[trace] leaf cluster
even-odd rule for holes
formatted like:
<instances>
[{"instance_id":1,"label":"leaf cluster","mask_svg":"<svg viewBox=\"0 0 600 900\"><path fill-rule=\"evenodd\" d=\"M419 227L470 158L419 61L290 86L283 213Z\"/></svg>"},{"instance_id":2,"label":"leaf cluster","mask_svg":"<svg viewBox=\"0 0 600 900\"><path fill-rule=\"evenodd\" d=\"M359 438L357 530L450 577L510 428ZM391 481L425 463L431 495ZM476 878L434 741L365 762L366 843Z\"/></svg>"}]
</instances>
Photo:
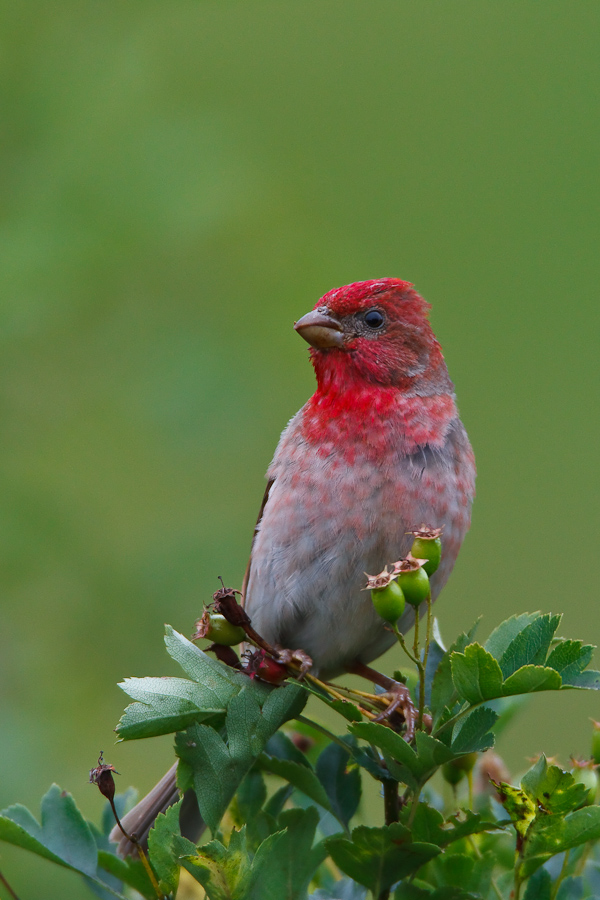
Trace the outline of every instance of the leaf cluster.
<instances>
[{"instance_id":1,"label":"leaf cluster","mask_svg":"<svg viewBox=\"0 0 600 900\"><path fill-rule=\"evenodd\" d=\"M121 741L174 733L179 788L194 793L207 830L198 846L180 835L178 803L158 818L148 840L148 854L154 885L140 860L120 860L107 840L112 820L107 814L100 829L85 820L70 795L53 786L42 801L41 824L22 806L12 806L0 815L0 837L81 874L98 897L128 897L131 888L144 898L175 897L182 868L201 886L210 900L363 900L368 896L382 900L483 900L513 897L517 900L586 900L600 896L600 807L589 804L589 791L576 776L540 758L516 786L505 781L483 782L477 792L440 794L440 772L488 751L524 696L541 691L600 687L600 673L588 670L592 649L578 641L555 638L560 616L523 613L502 623L483 645L474 641L474 631L459 636L447 650L438 635L429 643L423 690L425 724L410 743L387 722L375 722L359 704L321 696L340 715L341 734L333 734L302 716L309 690L295 680L274 688L214 660L168 626L165 647L186 677L127 679L121 686L132 699L116 729ZM377 826L361 822L362 779L377 779L386 795L386 820ZM307 754L282 726L290 722L313 739ZM120 799L120 815L128 798Z\"/></svg>"}]
</instances>

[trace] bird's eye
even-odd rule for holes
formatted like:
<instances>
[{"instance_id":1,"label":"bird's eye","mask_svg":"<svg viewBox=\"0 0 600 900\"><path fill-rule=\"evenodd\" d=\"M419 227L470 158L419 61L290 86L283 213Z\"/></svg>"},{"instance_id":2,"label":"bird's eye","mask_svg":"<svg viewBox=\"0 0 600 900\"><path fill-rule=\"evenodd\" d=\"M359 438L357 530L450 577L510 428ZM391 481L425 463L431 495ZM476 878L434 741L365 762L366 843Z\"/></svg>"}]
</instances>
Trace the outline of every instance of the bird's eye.
<instances>
[{"instance_id":1,"label":"bird's eye","mask_svg":"<svg viewBox=\"0 0 600 900\"><path fill-rule=\"evenodd\" d=\"M374 309L367 312L364 316L364 320L367 325L371 328L377 329L382 327L385 321L384 317L380 311Z\"/></svg>"}]
</instances>

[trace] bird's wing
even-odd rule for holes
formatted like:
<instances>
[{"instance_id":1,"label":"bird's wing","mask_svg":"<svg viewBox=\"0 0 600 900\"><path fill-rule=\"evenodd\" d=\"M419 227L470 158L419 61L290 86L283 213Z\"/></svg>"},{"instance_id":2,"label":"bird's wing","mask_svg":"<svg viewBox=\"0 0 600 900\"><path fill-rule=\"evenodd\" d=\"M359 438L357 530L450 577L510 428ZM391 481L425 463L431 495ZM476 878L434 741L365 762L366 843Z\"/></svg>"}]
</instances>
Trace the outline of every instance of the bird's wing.
<instances>
[{"instance_id":1,"label":"bird's wing","mask_svg":"<svg viewBox=\"0 0 600 900\"><path fill-rule=\"evenodd\" d=\"M271 477L268 481L259 511L253 534L251 550L244 577L241 591L242 595L241 599L242 607L245 603L246 592L250 576L252 560L252 554L256 537L264 512L269 496L272 487L274 483L275 479Z\"/></svg>"}]
</instances>

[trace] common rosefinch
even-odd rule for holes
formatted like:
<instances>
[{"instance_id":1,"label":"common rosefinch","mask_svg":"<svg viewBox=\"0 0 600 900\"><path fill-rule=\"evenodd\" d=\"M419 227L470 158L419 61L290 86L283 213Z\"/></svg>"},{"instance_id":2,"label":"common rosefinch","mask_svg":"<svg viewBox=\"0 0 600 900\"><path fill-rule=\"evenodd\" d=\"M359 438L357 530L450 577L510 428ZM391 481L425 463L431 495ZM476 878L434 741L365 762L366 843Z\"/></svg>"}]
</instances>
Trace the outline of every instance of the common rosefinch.
<instances>
[{"instance_id":1,"label":"common rosefinch","mask_svg":"<svg viewBox=\"0 0 600 900\"><path fill-rule=\"evenodd\" d=\"M431 579L432 598L437 596L450 574L469 524L475 477L474 456L455 404L454 390L440 348L427 319L428 303L403 280L385 279L356 283L330 291L294 327L310 345L318 389L285 428L268 472L269 483L254 538L246 581L245 605L254 629L273 645L306 651L314 662L313 672L325 679L379 656L396 640L376 613L365 585L365 572L373 573L406 555L413 539L409 532L423 523L443 529L443 560ZM146 798L145 816L154 818L161 807L176 799L173 769L153 798ZM398 625L402 632L410 628L415 612L409 608ZM140 835L140 820L125 823Z\"/></svg>"}]
</instances>

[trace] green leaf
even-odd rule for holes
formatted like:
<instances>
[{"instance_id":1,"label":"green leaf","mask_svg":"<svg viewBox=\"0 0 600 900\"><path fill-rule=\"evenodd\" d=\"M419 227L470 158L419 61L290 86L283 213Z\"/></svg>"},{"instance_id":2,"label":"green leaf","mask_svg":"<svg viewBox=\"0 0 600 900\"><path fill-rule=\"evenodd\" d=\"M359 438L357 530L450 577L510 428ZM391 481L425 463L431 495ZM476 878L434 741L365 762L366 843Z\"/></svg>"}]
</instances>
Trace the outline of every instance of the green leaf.
<instances>
[{"instance_id":1,"label":"green leaf","mask_svg":"<svg viewBox=\"0 0 600 900\"><path fill-rule=\"evenodd\" d=\"M98 872L98 850L90 827L81 814L70 794L53 785L41 800L41 825L24 806L18 804L3 810L0 816L0 839L25 849L55 863L83 874L99 887L118 897L122 896L101 878Z\"/></svg>"},{"instance_id":2,"label":"green leaf","mask_svg":"<svg viewBox=\"0 0 600 900\"><path fill-rule=\"evenodd\" d=\"M217 660L210 657L197 646L175 630L169 625L165 625L165 634L164 641L169 654L192 680L201 684L207 691L211 691L213 696L212 706L221 706L227 703L232 685L241 686L240 674Z\"/></svg>"},{"instance_id":3,"label":"green leaf","mask_svg":"<svg viewBox=\"0 0 600 900\"><path fill-rule=\"evenodd\" d=\"M239 787L235 797L238 812L241 818L240 824L248 823L257 816L267 798L267 789L261 772L255 766L244 778Z\"/></svg>"},{"instance_id":4,"label":"green leaf","mask_svg":"<svg viewBox=\"0 0 600 900\"><path fill-rule=\"evenodd\" d=\"M552 879L549 873L544 869L539 869L528 881L523 900L551 900L552 892Z\"/></svg>"},{"instance_id":5,"label":"green leaf","mask_svg":"<svg viewBox=\"0 0 600 900\"><path fill-rule=\"evenodd\" d=\"M542 755L536 763L524 776L521 781L521 787L548 813L561 815L576 809L586 800L587 790L584 785L578 782L571 773L561 770L558 766L552 765L548 766L546 758Z\"/></svg>"},{"instance_id":6,"label":"green leaf","mask_svg":"<svg viewBox=\"0 0 600 900\"><path fill-rule=\"evenodd\" d=\"M527 665L520 668L505 680L503 689L506 696L530 693L549 690L559 690L561 686L561 677L555 669L537 665Z\"/></svg>"},{"instance_id":7,"label":"green leaf","mask_svg":"<svg viewBox=\"0 0 600 900\"><path fill-rule=\"evenodd\" d=\"M247 894L240 896L240 900L303 900L312 877L327 855L323 842L313 846L314 838L320 815L313 806L305 810L299 809L292 809L284 811L279 818L279 825L285 829L262 843L254 857Z\"/></svg>"},{"instance_id":8,"label":"green leaf","mask_svg":"<svg viewBox=\"0 0 600 900\"><path fill-rule=\"evenodd\" d=\"M451 657L452 678L456 689L460 696L472 704L476 704L484 700L490 700L502 696L502 672L496 659L477 642L466 646L464 653L454 652Z\"/></svg>"},{"instance_id":9,"label":"green leaf","mask_svg":"<svg viewBox=\"0 0 600 900\"><path fill-rule=\"evenodd\" d=\"M411 841L410 830L399 822L378 828L358 827L352 831L351 838L336 836L326 839L325 844L334 862L344 873L365 886L376 896L401 879L417 871L421 866L440 853L440 848L432 844Z\"/></svg>"},{"instance_id":10,"label":"green leaf","mask_svg":"<svg viewBox=\"0 0 600 900\"><path fill-rule=\"evenodd\" d=\"M594 646L590 645L582 645L582 641L568 640L562 640L552 650L547 659L546 665L555 669L561 676L564 682L568 682L571 677L579 675L591 661L593 653Z\"/></svg>"},{"instance_id":11,"label":"green leaf","mask_svg":"<svg viewBox=\"0 0 600 900\"><path fill-rule=\"evenodd\" d=\"M524 858L521 868L522 876L527 877L554 855L580 845L600 838L600 806L590 806L570 813L564 817L557 816L541 816L532 824L526 840Z\"/></svg>"},{"instance_id":12,"label":"green leaf","mask_svg":"<svg viewBox=\"0 0 600 900\"><path fill-rule=\"evenodd\" d=\"M204 887L209 900L236 900L245 896L250 873L250 860L246 849L245 830L237 832L233 830L228 847L215 840L197 849L183 838L174 839L174 847L179 849L178 855L181 864L192 877Z\"/></svg>"},{"instance_id":13,"label":"green leaf","mask_svg":"<svg viewBox=\"0 0 600 900\"><path fill-rule=\"evenodd\" d=\"M269 738L282 724L300 713L306 700L306 693L300 685L292 684L257 692L253 683L248 678L241 692L230 700L225 721L226 741L213 729L203 724L190 726L185 733L176 735L176 747L178 755L191 770L193 784L202 816L213 833L216 829L239 784L262 751Z\"/></svg>"},{"instance_id":14,"label":"green leaf","mask_svg":"<svg viewBox=\"0 0 600 900\"><path fill-rule=\"evenodd\" d=\"M328 796L332 811L336 818L347 828L351 818L355 814L359 804L361 795L361 781L360 770L354 762L349 750L345 750L339 744L331 742L321 753L316 764L316 773Z\"/></svg>"},{"instance_id":15,"label":"green leaf","mask_svg":"<svg viewBox=\"0 0 600 900\"><path fill-rule=\"evenodd\" d=\"M352 734L378 747L382 750L387 761L392 763L390 770L400 780L414 789L419 788L422 769L415 752L402 737L394 732L389 728L378 723L357 723L349 727Z\"/></svg>"},{"instance_id":16,"label":"green leaf","mask_svg":"<svg viewBox=\"0 0 600 900\"><path fill-rule=\"evenodd\" d=\"M175 894L179 883L179 863L172 850L173 837L180 834L179 815L182 799L167 809L166 812L158 815L153 826L148 835L148 853L152 867L157 877L161 891L165 894Z\"/></svg>"},{"instance_id":17,"label":"green leaf","mask_svg":"<svg viewBox=\"0 0 600 900\"><path fill-rule=\"evenodd\" d=\"M584 881L583 877L569 876L562 881L555 900L582 900L584 893ZM587 896L587 900L594 900L594 897Z\"/></svg>"},{"instance_id":18,"label":"green leaf","mask_svg":"<svg viewBox=\"0 0 600 900\"><path fill-rule=\"evenodd\" d=\"M429 647L425 675L425 705L431 709L431 700L433 681L441 663L447 652L442 640L440 632L438 619L434 616L432 630L432 638Z\"/></svg>"},{"instance_id":19,"label":"green leaf","mask_svg":"<svg viewBox=\"0 0 600 900\"><path fill-rule=\"evenodd\" d=\"M561 619L560 615L554 616L547 614L537 617L514 637L499 660L503 675L505 679L524 666L532 665L537 666L544 665L551 642Z\"/></svg>"},{"instance_id":20,"label":"green leaf","mask_svg":"<svg viewBox=\"0 0 600 900\"><path fill-rule=\"evenodd\" d=\"M567 688L571 687L576 688L594 690L600 690L600 671L591 670L587 670L578 675L571 675L566 683L563 678L563 688Z\"/></svg>"},{"instance_id":21,"label":"green leaf","mask_svg":"<svg viewBox=\"0 0 600 900\"><path fill-rule=\"evenodd\" d=\"M485 649L495 657L499 662L508 647L517 636L540 615L539 611L532 614L526 613L519 615L515 615L504 621L493 630L485 645Z\"/></svg>"},{"instance_id":22,"label":"green leaf","mask_svg":"<svg viewBox=\"0 0 600 900\"><path fill-rule=\"evenodd\" d=\"M434 729L438 726L446 708L452 705L456 698L456 692L452 678L451 665L451 659L454 652L462 652L471 642L478 623L475 623L468 633L460 634L446 652L439 663L437 670L433 678L431 692L431 707Z\"/></svg>"},{"instance_id":23,"label":"green leaf","mask_svg":"<svg viewBox=\"0 0 600 900\"><path fill-rule=\"evenodd\" d=\"M155 736L184 730L192 723L214 719L225 714L226 704L217 706L211 705L215 695L210 691L205 693L200 685L182 678L148 678L129 678L118 685L122 690L137 701L126 708L116 728L117 735L123 740L131 740ZM238 685L231 685L230 698L240 691Z\"/></svg>"},{"instance_id":24,"label":"green leaf","mask_svg":"<svg viewBox=\"0 0 600 900\"><path fill-rule=\"evenodd\" d=\"M268 741L265 748L267 755L281 759L287 759L296 762L301 765L311 768L311 763L307 757L293 742L283 731L277 731Z\"/></svg>"},{"instance_id":25,"label":"green leaf","mask_svg":"<svg viewBox=\"0 0 600 900\"><path fill-rule=\"evenodd\" d=\"M311 799L329 812L333 813L328 796L323 786L312 769L289 760L282 760L263 754L260 759L261 765L268 771L284 779Z\"/></svg>"},{"instance_id":26,"label":"green leaf","mask_svg":"<svg viewBox=\"0 0 600 900\"><path fill-rule=\"evenodd\" d=\"M416 841L430 843L443 848L469 835L498 830L497 823L485 820L479 815L469 810L464 811L465 818L461 821L455 816L446 821L440 812L425 803L420 802L411 825L412 838ZM406 820L411 811L407 808L405 812Z\"/></svg>"},{"instance_id":27,"label":"green leaf","mask_svg":"<svg viewBox=\"0 0 600 900\"><path fill-rule=\"evenodd\" d=\"M459 755L472 752L483 752L494 745L494 736L490 731L498 718L498 714L488 706L481 706L470 713L457 723L453 731L451 750L454 755Z\"/></svg>"},{"instance_id":28,"label":"green leaf","mask_svg":"<svg viewBox=\"0 0 600 900\"><path fill-rule=\"evenodd\" d=\"M359 722L363 720L363 716L357 707L351 702L343 700L334 700L328 703L330 708L342 715L347 721L354 722Z\"/></svg>"},{"instance_id":29,"label":"green leaf","mask_svg":"<svg viewBox=\"0 0 600 900\"><path fill-rule=\"evenodd\" d=\"M473 892L476 897L488 897L492 869L496 861L495 854L487 852L478 858L462 853L447 853L437 859L434 864L437 876L444 886Z\"/></svg>"}]
</instances>

